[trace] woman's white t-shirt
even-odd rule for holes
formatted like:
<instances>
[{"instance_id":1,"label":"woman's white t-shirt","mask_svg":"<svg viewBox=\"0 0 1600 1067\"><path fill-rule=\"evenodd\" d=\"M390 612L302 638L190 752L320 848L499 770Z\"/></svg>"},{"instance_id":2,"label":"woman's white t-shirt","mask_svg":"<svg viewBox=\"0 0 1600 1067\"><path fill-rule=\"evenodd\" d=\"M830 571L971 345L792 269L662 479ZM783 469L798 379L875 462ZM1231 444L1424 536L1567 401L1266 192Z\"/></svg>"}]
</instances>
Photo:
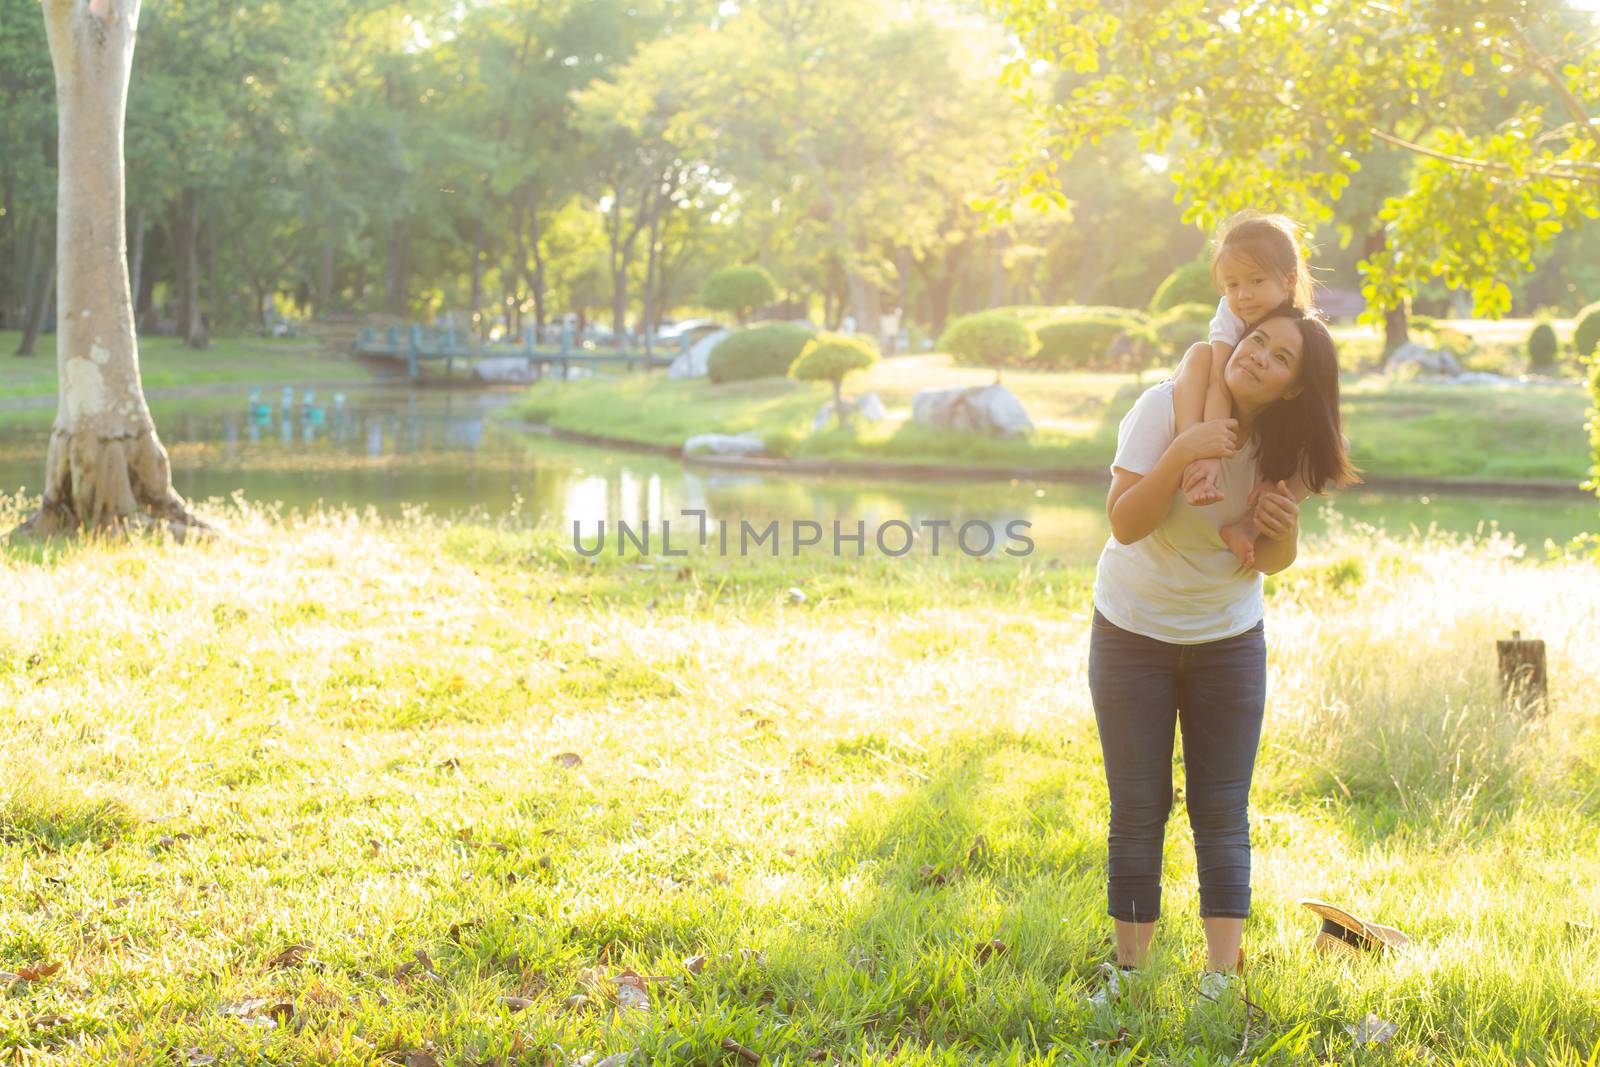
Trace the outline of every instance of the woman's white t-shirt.
<instances>
[{"instance_id":1,"label":"woman's white t-shirt","mask_svg":"<svg viewBox=\"0 0 1600 1067\"><path fill-rule=\"evenodd\" d=\"M1224 500L1197 508L1186 503L1181 487L1176 491L1165 518L1150 534L1127 546L1109 537L1098 562L1094 592L1094 604L1115 626L1162 641L1184 645L1220 640L1246 631L1264 616L1263 575L1258 571L1240 572L1238 560L1220 539L1219 527L1244 517L1256 480L1258 443L1253 441L1236 456L1222 460L1221 484ZM1151 471L1176 437L1172 378L1147 388L1119 424L1117 449L1111 466L1144 475Z\"/></svg>"}]
</instances>

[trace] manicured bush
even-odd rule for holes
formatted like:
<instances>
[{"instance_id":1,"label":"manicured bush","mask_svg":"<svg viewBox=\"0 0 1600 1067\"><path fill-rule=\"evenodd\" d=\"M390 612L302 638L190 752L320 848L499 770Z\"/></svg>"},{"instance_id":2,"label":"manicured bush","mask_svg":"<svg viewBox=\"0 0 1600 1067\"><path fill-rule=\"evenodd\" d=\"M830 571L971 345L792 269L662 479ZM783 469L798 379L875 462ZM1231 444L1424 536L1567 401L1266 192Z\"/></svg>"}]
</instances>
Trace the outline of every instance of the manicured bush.
<instances>
[{"instance_id":1,"label":"manicured bush","mask_svg":"<svg viewBox=\"0 0 1600 1067\"><path fill-rule=\"evenodd\" d=\"M734 314L742 325L752 311L772 302L777 296L777 287L771 275L760 266L733 266L717 270L703 284L700 294L700 301L705 307Z\"/></svg>"},{"instance_id":2,"label":"manicured bush","mask_svg":"<svg viewBox=\"0 0 1600 1067\"><path fill-rule=\"evenodd\" d=\"M953 355L958 362L994 367L998 376L1001 367L1024 365L1038 348L1039 340L1033 330L1015 315L999 311L986 311L957 318L949 324L939 339L938 348Z\"/></svg>"},{"instance_id":3,"label":"manicured bush","mask_svg":"<svg viewBox=\"0 0 1600 1067\"><path fill-rule=\"evenodd\" d=\"M843 422L842 381L849 372L870 367L879 360L879 352L866 336L822 333L815 336L806 346L789 371L790 376L800 380L829 381L834 385L834 410Z\"/></svg>"},{"instance_id":4,"label":"manicured bush","mask_svg":"<svg viewBox=\"0 0 1600 1067\"><path fill-rule=\"evenodd\" d=\"M1580 358L1590 356L1600 344L1600 300L1580 310L1575 319L1574 350Z\"/></svg>"},{"instance_id":5,"label":"manicured bush","mask_svg":"<svg viewBox=\"0 0 1600 1067\"><path fill-rule=\"evenodd\" d=\"M709 380L714 383L785 376L806 345L816 335L809 327L793 323L770 323L751 328L737 330L718 343L708 356L707 371Z\"/></svg>"},{"instance_id":6,"label":"manicured bush","mask_svg":"<svg viewBox=\"0 0 1600 1067\"><path fill-rule=\"evenodd\" d=\"M1199 303L1209 303L1214 308L1219 297L1211 277L1209 261L1197 260L1177 268L1159 286L1151 300L1150 309L1152 315L1184 304Z\"/></svg>"},{"instance_id":7,"label":"manicured bush","mask_svg":"<svg viewBox=\"0 0 1600 1067\"><path fill-rule=\"evenodd\" d=\"M1037 331L1040 346L1033 359L1034 365L1055 369L1076 369L1107 368L1107 354L1113 342L1125 334L1138 334L1144 326L1141 322L1122 316L1099 315L1063 319L1041 327Z\"/></svg>"},{"instance_id":8,"label":"manicured bush","mask_svg":"<svg viewBox=\"0 0 1600 1067\"><path fill-rule=\"evenodd\" d=\"M1079 305L1013 305L990 309L990 311L1013 315L1034 329L1048 323L1075 318L1101 316L1123 317L1142 322L1148 321L1151 317L1144 309L1113 306Z\"/></svg>"},{"instance_id":9,"label":"manicured bush","mask_svg":"<svg viewBox=\"0 0 1600 1067\"><path fill-rule=\"evenodd\" d=\"M1193 343L1207 341L1211 320L1215 314L1215 306L1204 304L1182 304L1169 309L1152 319L1148 325L1152 341L1163 352L1172 352L1177 357Z\"/></svg>"},{"instance_id":10,"label":"manicured bush","mask_svg":"<svg viewBox=\"0 0 1600 1067\"><path fill-rule=\"evenodd\" d=\"M1533 370L1546 370L1553 366L1559 347L1559 341L1552 325L1548 322L1540 322L1532 329L1527 342L1527 349L1529 357L1529 367Z\"/></svg>"}]
</instances>

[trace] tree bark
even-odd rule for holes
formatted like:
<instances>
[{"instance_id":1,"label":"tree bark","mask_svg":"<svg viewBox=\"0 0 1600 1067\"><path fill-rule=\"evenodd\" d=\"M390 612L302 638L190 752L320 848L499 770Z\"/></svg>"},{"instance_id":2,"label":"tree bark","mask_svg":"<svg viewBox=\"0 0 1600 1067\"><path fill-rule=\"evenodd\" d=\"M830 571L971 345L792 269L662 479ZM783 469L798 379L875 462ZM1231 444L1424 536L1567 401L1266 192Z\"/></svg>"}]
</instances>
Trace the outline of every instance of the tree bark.
<instances>
[{"instance_id":1,"label":"tree bark","mask_svg":"<svg viewBox=\"0 0 1600 1067\"><path fill-rule=\"evenodd\" d=\"M199 349L207 348L208 338L201 317L199 235L199 198L197 190L188 185L180 194L173 230L177 288L177 327L179 335L187 346Z\"/></svg>"},{"instance_id":2,"label":"tree bark","mask_svg":"<svg viewBox=\"0 0 1600 1067\"><path fill-rule=\"evenodd\" d=\"M487 208L480 204L480 211L474 222L471 256L469 315L472 333L481 341L487 337L488 324L480 313L482 301L482 265L484 230L482 211Z\"/></svg>"},{"instance_id":3,"label":"tree bark","mask_svg":"<svg viewBox=\"0 0 1600 1067\"><path fill-rule=\"evenodd\" d=\"M1383 359L1410 340L1407 308L1403 304L1387 310L1384 316L1384 326L1385 338L1383 352ZM1369 234L1366 243L1366 253L1369 258L1386 248L1386 234L1381 223L1378 229Z\"/></svg>"},{"instance_id":4,"label":"tree bark","mask_svg":"<svg viewBox=\"0 0 1600 1067\"><path fill-rule=\"evenodd\" d=\"M541 246L542 238L538 214L538 192L531 185L527 194L527 205L529 216L529 244L534 269L528 279L534 306L536 330L541 336L547 322L545 265Z\"/></svg>"},{"instance_id":5,"label":"tree bark","mask_svg":"<svg viewBox=\"0 0 1600 1067\"><path fill-rule=\"evenodd\" d=\"M172 489L168 456L159 439L141 388L125 243L123 121L140 4L137 0L44 0L43 9L57 87L59 183L56 259L59 267L57 318L58 408L47 455L42 508L10 534L14 538L47 537L86 528L127 530L130 526L164 529L180 540L191 533L212 531Z\"/></svg>"}]
</instances>

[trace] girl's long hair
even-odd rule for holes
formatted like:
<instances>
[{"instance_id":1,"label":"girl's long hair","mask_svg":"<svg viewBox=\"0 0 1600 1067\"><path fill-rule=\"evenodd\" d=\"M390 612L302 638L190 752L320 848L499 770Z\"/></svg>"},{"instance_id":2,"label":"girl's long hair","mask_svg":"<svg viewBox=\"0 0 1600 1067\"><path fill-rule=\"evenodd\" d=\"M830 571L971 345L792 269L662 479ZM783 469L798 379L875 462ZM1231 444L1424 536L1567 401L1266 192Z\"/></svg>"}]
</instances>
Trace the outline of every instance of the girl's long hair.
<instances>
[{"instance_id":1,"label":"girl's long hair","mask_svg":"<svg viewBox=\"0 0 1600 1067\"><path fill-rule=\"evenodd\" d=\"M1225 223L1216 240L1211 263L1211 276L1214 284L1221 291L1220 270L1222 260L1229 255L1240 258L1282 278L1288 291L1288 302L1309 312L1313 309L1314 288L1300 227L1286 215L1244 211L1233 216Z\"/></svg>"},{"instance_id":2,"label":"girl's long hair","mask_svg":"<svg viewBox=\"0 0 1600 1067\"><path fill-rule=\"evenodd\" d=\"M1311 492L1320 494L1330 481L1337 489L1361 482L1360 469L1352 464L1344 444L1340 411L1337 348L1323 321L1286 302L1249 325L1246 333L1275 318L1293 319L1301 334L1302 346L1294 382L1301 389L1295 397L1276 400L1258 415L1251 435L1259 442L1260 474L1269 481L1287 480L1299 472Z\"/></svg>"}]
</instances>

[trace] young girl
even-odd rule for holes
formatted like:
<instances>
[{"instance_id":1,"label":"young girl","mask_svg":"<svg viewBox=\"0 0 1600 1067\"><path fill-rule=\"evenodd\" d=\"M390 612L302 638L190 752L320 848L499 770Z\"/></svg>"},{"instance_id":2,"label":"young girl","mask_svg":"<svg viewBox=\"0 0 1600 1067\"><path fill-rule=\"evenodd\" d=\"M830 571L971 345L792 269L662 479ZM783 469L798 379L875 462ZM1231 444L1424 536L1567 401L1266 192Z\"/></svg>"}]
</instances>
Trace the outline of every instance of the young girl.
<instances>
[{"instance_id":1,"label":"young girl","mask_svg":"<svg viewBox=\"0 0 1600 1067\"><path fill-rule=\"evenodd\" d=\"M1223 381L1223 370L1247 327L1284 303L1309 311L1312 298L1312 282L1295 223L1285 216L1244 213L1230 220L1217 241L1211 267L1212 280L1224 294L1209 328L1210 357L1201 346L1191 350L1180 365L1174 387L1174 410L1178 434L1198 422L1230 418L1233 404ZM1207 459L1194 461L1184 470L1183 489L1191 506L1211 505L1223 500L1219 483L1221 460ZM1238 521L1219 527L1219 535L1244 568L1254 567L1254 542L1259 533L1251 511ZM1278 485L1298 502L1310 494L1298 469ZM1262 491L1273 488L1273 481L1263 478L1249 497L1251 508Z\"/></svg>"}]
</instances>

